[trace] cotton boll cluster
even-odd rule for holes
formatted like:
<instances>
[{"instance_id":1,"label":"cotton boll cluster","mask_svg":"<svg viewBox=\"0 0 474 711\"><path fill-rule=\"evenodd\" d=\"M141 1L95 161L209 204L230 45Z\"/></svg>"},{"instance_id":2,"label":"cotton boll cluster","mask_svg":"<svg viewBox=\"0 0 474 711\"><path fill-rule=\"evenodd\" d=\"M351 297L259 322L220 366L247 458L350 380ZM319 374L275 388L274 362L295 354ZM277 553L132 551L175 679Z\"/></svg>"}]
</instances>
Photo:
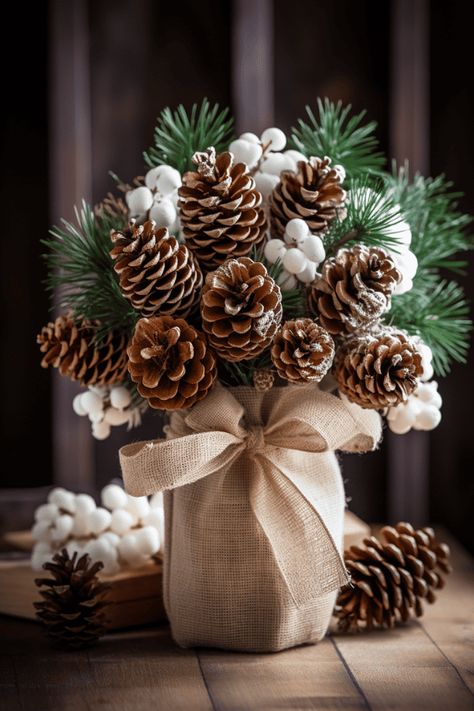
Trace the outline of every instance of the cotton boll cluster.
<instances>
[{"instance_id":1,"label":"cotton boll cluster","mask_svg":"<svg viewBox=\"0 0 474 711\"><path fill-rule=\"evenodd\" d=\"M442 399L438 391L438 385L436 381L431 381L424 383L420 383L416 391L410 396L406 402L389 409L387 415L387 419L388 425L391 431L397 434L405 434L411 429L428 431L437 427L441 420L441 414L440 409L442 405Z\"/></svg>"},{"instance_id":2,"label":"cotton boll cluster","mask_svg":"<svg viewBox=\"0 0 474 711\"><path fill-rule=\"evenodd\" d=\"M277 239L270 239L265 246L265 257L272 264L280 260L284 266L278 282L283 290L295 288L297 281L307 284L312 282L316 275L317 266L325 260L325 251L323 242L318 235L311 234L306 222L302 219L294 218L287 223L283 240Z\"/></svg>"},{"instance_id":3,"label":"cotton boll cluster","mask_svg":"<svg viewBox=\"0 0 474 711\"><path fill-rule=\"evenodd\" d=\"M167 227L172 234L179 234L179 220L177 208L178 200L178 189L181 185L181 175L176 169L168 165L161 165L149 170L145 177L145 185L137 187L126 193L126 200L131 216L140 221L147 219L153 219L158 227Z\"/></svg>"},{"instance_id":4,"label":"cotton boll cluster","mask_svg":"<svg viewBox=\"0 0 474 711\"><path fill-rule=\"evenodd\" d=\"M115 385L113 386L89 386L88 390L77 395L73 401L73 410L80 416L88 416L92 424L92 435L99 440L104 440L110 435L112 426L127 424L129 429L141 425L141 416L147 406L144 401L137 406L133 406L131 393L124 385Z\"/></svg>"},{"instance_id":5,"label":"cotton boll cluster","mask_svg":"<svg viewBox=\"0 0 474 711\"><path fill-rule=\"evenodd\" d=\"M164 537L163 497L160 493L150 497L131 497L118 485L110 484L101 491L101 506L97 506L93 498L87 494L75 494L62 488L53 489L49 494L48 501L36 509L32 535L36 542L32 554L31 563L34 570L41 570L43 564L52 558L55 552L65 547L71 555L75 550L80 555L88 553L93 561L100 561L104 564L103 575L113 575L126 566L137 568L145 564L162 549Z\"/></svg>"}]
</instances>

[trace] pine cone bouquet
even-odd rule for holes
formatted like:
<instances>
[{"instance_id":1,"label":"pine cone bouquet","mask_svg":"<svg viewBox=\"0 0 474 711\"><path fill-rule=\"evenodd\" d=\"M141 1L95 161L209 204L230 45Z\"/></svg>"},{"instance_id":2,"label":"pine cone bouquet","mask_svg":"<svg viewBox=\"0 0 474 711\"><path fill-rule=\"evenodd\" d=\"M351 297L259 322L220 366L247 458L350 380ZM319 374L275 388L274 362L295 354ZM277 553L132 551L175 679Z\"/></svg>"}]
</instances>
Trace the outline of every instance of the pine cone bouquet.
<instances>
[{"instance_id":1,"label":"pine cone bouquet","mask_svg":"<svg viewBox=\"0 0 474 711\"><path fill-rule=\"evenodd\" d=\"M335 350L334 341L327 331L308 318L304 318L285 322L282 328L276 335L271 353L273 363L280 377L295 383L318 382L325 376L332 364Z\"/></svg>"},{"instance_id":2,"label":"pine cone bouquet","mask_svg":"<svg viewBox=\"0 0 474 711\"><path fill-rule=\"evenodd\" d=\"M262 197L255 187L255 182L245 163L235 163L231 153L225 152L216 156L215 150L211 148L203 153L196 153L193 158L198 170L184 173L182 186L179 190L181 222L186 243L196 256L203 269L209 271L219 266L230 257L236 258L248 254L254 245L259 244L265 237L266 221L262 205Z\"/></svg>"},{"instance_id":3,"label":"pine cone bouquet","mask_svg":"<svg viewBox=\"0 0 474 711\"><path fill-rule=\"evenodd\" d=\"M435 591L445 586L444 576L451 572L448 546L437 541L434 531L430 528L416 530L408 523L398 523L395 527L387 526L382 529L380 540L372 536L365 539L362 545L352 547L345 552L345 562L352 579L352 585L340 591L335 610L339 628L344 631L382 627L393 628L398 620L405 622L414 614L418 617L423 614L423 599L432 604L436 599Z\"/></svg>"},{"instance_id":4,"label":"pine cone bouquet","mask_svg":"<svg viewBox=\"0 0 474 711\"><path fill-rule=\"evenodd\" d=\"M55 554L52 561L44 564L43 568L51 573L52 577L35 580L43 600L34 604L37 611L37 616L43 623L49 636L58 643L71 648L81 648L93 644L105 631L104 597L108 588L106 584L99 582L97 574L104 566L99 562L91 564L90 557L86 554L79 558L76 551L71 558L64 548L60 553Z\"/></svg>"}]
</instances>

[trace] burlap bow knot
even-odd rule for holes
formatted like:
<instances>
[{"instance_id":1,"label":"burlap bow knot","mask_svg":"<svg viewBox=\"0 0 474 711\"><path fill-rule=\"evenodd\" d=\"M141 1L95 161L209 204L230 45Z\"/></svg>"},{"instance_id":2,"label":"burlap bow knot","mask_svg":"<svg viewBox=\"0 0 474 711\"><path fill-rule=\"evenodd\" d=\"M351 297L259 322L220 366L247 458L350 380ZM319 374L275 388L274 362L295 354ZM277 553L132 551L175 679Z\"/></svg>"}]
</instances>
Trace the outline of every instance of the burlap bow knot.
<instances>
[{"instance_id":1,"label":"burlap bow knot","mask_svg":"<svg viewBox=\"0 0 474 711\"><path fill-rule=\"evenodd\" d=\"M337 545L325 524L327 502L322 494L318 496L318 478L323 478L328 465L334 466L334 449L362 451L375 448L380 435L380 419L376 413L353 406L312 386L296 388L281 388L283 393L262 424L245 422L244 409L229 389L217 385L204 401L197 404L188 413L174 413L167 429L167 440L127 445L120 450L120 458L126 489L131 495L145 495L182 486L219 472L223 476L238 457L251 457L250 469L249 500L254 513L272 549L276 564L296 605L301 606L319 596L337 589L349 580Z\"/></svg>"}]
</instances>

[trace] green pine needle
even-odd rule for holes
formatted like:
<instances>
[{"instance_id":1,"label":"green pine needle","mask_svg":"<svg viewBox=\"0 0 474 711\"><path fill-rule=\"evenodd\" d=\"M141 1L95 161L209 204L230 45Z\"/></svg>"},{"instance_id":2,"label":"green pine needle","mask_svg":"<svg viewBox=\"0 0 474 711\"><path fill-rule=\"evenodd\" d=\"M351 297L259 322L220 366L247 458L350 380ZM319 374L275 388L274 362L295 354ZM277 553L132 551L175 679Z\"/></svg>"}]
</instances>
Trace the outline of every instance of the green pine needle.
<instances>
[{"instance_id":1,"label":"green pine needle","mask_svg":"<svg viewBox=\"0 0 474 711\"><path fill-rule=\"evenodd\" d=\"M318 115L317 119L310 107L306 106L309 122L299 119L296 126L292 130L292 143L294 147L308 157L316 156L321 158L327 156L331 158L333 164L342 164L349 180L363 173L379 173L385 162L383 154L377 151L378 142L374 135L377 123L373 121L366 124L362 124L366 111L350 116L351 105L344 107L340 101L336 104L326 99L317 99Z\"/></svg>"},{"instance_id":2,"label":"green pine needle","mask_svg":"<svg viewBox=\"0 0 474 711\"><path fill-rule=\"evenodd\" d=\"M173 111L169 108L165 108L160 114L154 133L154 146L144 153L145 163L152 168L161 164L167 164L172 166L182 173L193 169L192 156L197 151L203 151L212 145L219 152L226 150L232 137L233 120L230 116L227 108L221 110L218 104L211 105L208 100L204 99L199 107L195 103L188 114L183 105L179 105L177 109Z\"/></svg>"},{"instance_id":3,"label":"green pine needle","mask_svg":"<svg viewBox=\"0 0 474 711\"><path fill-rule=\"evenodd\" d=\"M50 232L50 237L42 241L48 252L44 256L48 269L46 284L48 291L53 292L57 291L59 296L59 306L66 311L71 310L75 318L101 322L96 337L100 341L108 331L115 330L128 334L132 332L138 316L121 293L110 252L111 248L110 231L115 227L110 216L106 215L96 217L91 207L83 201L81 211L75 210L77 225L63 220L62 226L53 228Z\"/></svg>"}]
</instances>

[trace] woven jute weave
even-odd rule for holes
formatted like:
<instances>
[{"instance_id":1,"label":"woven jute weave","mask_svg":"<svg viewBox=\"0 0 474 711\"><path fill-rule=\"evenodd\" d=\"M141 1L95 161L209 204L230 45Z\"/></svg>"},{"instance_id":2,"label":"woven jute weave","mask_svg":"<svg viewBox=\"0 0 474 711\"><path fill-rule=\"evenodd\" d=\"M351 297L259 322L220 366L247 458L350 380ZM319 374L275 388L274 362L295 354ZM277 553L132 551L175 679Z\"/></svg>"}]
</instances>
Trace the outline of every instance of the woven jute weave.
<instances>
[{"instance_id":1,"label":"woven jute weave","mask_svg":"<svg viewBox=\"0 0 474 711\"><path fill-rule=\"evenodd\" d=\"M363 409L313 386L276 387L263 393L247 387L225 389L218 385L205 399L190 410L172 413L165 440L131 444L121 448L120 457L126 490L133 496L165 491L164 601L175 641L183 647L206 646L253 652L270 652L320 640L327 630L338 588L348 580L341 554L343 531L344 491L335 450L363 452L375 448L380 436L380 417L373 411Z\"/></svg>"}]
</instances>

